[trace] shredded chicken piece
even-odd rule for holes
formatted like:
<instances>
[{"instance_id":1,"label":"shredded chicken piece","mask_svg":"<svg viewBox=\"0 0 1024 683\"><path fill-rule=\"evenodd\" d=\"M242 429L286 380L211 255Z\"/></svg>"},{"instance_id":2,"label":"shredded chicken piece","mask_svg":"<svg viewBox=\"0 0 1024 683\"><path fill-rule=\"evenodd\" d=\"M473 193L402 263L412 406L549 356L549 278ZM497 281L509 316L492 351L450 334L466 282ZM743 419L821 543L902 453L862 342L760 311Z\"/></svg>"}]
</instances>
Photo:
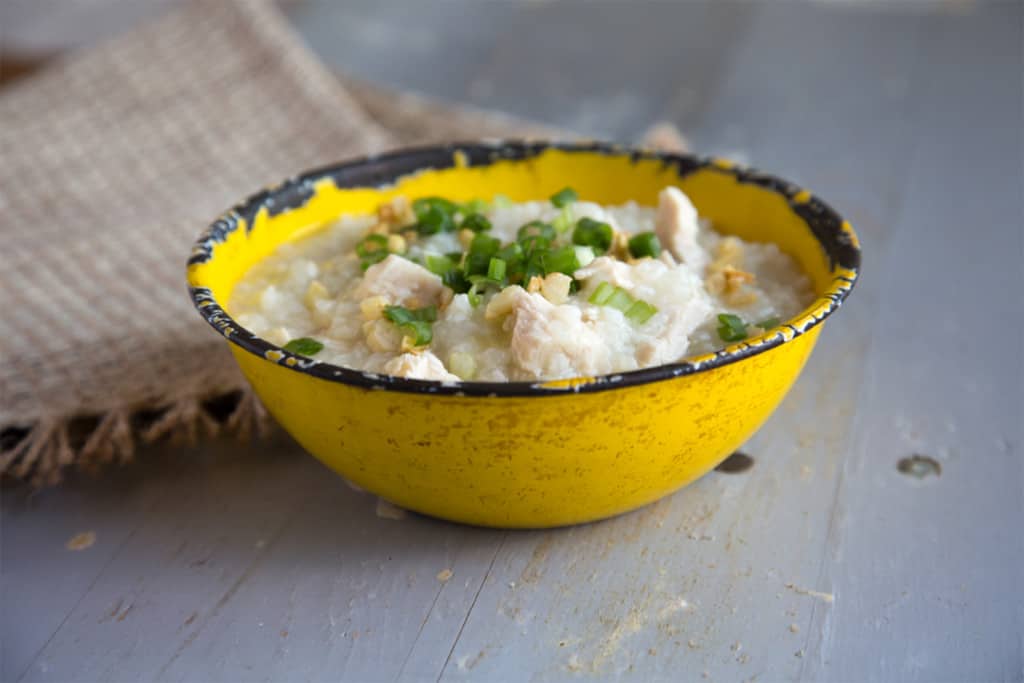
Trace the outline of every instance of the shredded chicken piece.
<instances>
[{"instance_id":1,"label":"shredded chicken piece","mask_svg":"<svg viewBox=\"0 0 1024 683\"><path fill-rule=\"evenodd\" d=\"M602 256L593 260L586 266L575 271L574 276L580 280L587 280L593 278L597 281L606 281L613 285L629 289L635 286L632 276L632 270L629 264L608 256Z\"/></svg>"},{"instance_id":2,"label":"shredded chicken piece","mask_svg":"<svg viewBox=\"0 0 1024 683\"><path fill-rule=\"evenodd\" d=\"M381 296L391 304L400 304L407 307L416 308L437 304L445 287L440 278L421 266L397 255L391 254L382 261L369 267L355 291L355 298L362 299L374 296Z\"/></svg>"},{"instance_id":3,"label":"shredded chicken piece","mask_svg":"<svg viewBox=\"0 0 1024 683\"><path fill-rule=\"evenodd\" d=\"M499 311L509 313L503 327L512 333L509 348L514 363L530 377L584 376L609 372L611 365L609 349L592 325L582 319L580 309L573 306L559 306L551 303L541 294L528 292L521 287L513 286L506 289L492 300L487 311L488 318L497 317Z\"/></svg>"},{"instance_id":4,"label":"shredded chicken piece","mask_svg":"<svg viewBox=\"0 0 1024 683\"><path fill-rule=\"evenodd\" d=\"M448 372L441 360L432 352L427 350L414 353L405 353L390 360L383 366L383 371L387 374L399 377L429 380L452 381L461 381L458 376Z\"/></svg>"},{"instance_id":5,"label":"shredded chicken piece","mask_svg":"<svg viewBox=\"0 0 1024 683\"><path fill-rule=\"evenodd\" d=\"M676 259L685 263L697 273L702 273L708 261L708 256L696 241L699 227L697 210L683 192L674 187L667 187L659 193L659 201L655 221L655 232L662 246L670 251Z\"/></svg>"}]
</instances>

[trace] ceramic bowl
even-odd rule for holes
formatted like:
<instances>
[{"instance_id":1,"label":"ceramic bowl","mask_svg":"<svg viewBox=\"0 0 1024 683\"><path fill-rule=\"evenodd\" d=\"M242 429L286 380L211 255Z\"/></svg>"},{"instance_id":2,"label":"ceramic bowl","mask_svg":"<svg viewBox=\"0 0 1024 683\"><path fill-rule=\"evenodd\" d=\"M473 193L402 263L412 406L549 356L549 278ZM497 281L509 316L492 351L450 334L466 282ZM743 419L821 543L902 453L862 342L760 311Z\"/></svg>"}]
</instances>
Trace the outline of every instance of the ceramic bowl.
<instances>
[{"instance_id":1,"label":"ceramic bowl","mask_svg":"<svg viewBox=\"0 0 1024 683\"><path fill-rule=\"evenodd\" d=\"M271 414L311 454L352 482L402 507L436 517L491 527L548 527L600 519L643 506L698 479L735 450L769 417L800 373L826 320L839 306L856 282L861 252L852 226L809 191L773 176L719 160L594 144L511 143L475 143L412 149L350 161L312 171L252 196L216 220L195 244L187 267L191 296L200 314L225 338L240 367ZM680 187L718 231L751 240L773 242L796 259L812 280L817 297L804 312L763 335L675 363L613 375L534 383L443 383L375 375L296 356L242 329L224 308L233 287L251 266L283 244L309 234L345 213L367 213L398 193L410 198L438 194L458 201L503 194L516 201L543 198L569 184L585 199L611 205L631 200L654 206L658 190L671 183Z\"/></svg>"}]
</instances>

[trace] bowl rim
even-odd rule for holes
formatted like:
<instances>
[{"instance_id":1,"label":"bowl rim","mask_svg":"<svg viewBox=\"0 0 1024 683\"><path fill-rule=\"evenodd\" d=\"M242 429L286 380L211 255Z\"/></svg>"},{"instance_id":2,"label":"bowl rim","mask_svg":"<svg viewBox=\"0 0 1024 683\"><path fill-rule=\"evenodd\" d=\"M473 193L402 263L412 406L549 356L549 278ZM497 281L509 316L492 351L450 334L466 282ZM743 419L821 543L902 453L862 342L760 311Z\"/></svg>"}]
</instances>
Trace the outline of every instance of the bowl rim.
<instances>
[{"instance_id":1,"label":"bowl rim","mask_svg":"<svg viewBox=\"0 0 1024 683\"><path fill-rule=\"evenodd\" d=\"M488 397L550 396L611 390L661 381L712 370L776 348L812 330L838 309L852 290L860 271L860 246L854 230L833 208L799 185L725 159L599 142L562 142L510 140L482 141L407 147L377 155L369 155L315 168L254 194L215 219L194 243L187 265L190 296L201 317L231 343L263 359L317 378L367 389L425 394ZM303 205L316 193L315 184L329 178L340 188L383 187L406 175L429 168L441 170L461 165L477 166L505 160L526 161L550 149L573 153L595 153L628 158L633 162L653 159L675 167L681 177L704 168L733 176L738 182L756 185L784 197L792 211L806 223L826 253L833 274L831 285L810 307L761 336L737 342L713 352L672 363L605 375L559 380L491 382L421 380L382 375L327 363L292 353L249 332L228 315L209 289L194 280L191 267L213 260L215 246L244 224L250 230L256 215L265 209L271 217Z\"/></svg>"}]
</instances>

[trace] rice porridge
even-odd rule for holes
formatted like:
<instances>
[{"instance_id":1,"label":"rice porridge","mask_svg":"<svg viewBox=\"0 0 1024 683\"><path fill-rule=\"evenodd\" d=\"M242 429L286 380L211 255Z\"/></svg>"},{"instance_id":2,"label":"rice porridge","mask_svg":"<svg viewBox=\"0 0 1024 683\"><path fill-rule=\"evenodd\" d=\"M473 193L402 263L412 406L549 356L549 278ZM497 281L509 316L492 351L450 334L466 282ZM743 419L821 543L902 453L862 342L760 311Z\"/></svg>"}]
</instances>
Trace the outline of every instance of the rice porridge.
<instances>
[{"instance_id":1,"label":"rice porridge","mask_svg":"<svg viewBox=\"0 0 1024 683\"><path fill-rule=\"evenodd\" d=\"M761 333L800 312L814 299L810 283L793 260L772 244L754 243L716 233L679 188L665 187L655 208L636 205L604 206L578 199L570 187L545 200L514 203L502 197L458 203L439 197L391 200L370 216L345 216L309 237L283 247L251 269L236 286L227 309L240 325L270 342L319 361L381 374L442 381L533 381L609 374L675 362Z\"/></svg>"}]
</instances>

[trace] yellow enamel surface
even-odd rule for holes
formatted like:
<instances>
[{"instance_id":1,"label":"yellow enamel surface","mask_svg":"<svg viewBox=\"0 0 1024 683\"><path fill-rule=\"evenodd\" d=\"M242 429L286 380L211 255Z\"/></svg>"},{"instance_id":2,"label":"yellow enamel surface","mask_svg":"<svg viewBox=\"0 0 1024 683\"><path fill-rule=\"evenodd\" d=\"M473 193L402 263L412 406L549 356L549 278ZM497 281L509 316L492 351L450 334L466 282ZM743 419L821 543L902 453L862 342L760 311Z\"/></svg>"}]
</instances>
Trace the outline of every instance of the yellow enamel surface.
<instances>
[{"instance_id":1,"label":"yellow enamel surface","mask_svg":"<svg viewBox=\"0 0 1024 683\"><path fill-rule=\"evenodd\" d=\"M237 361L271 413L309 452L351 481L403 507L434 516L478 525L508 527L555 526L603 518L642 506L699 478L745 441L772 412L802 368L820 328L771 351L704 373L609 391L543 397L497 398L442 396L364 389L303 375L233 347Z\"/></svg>"},{"instance_id":2,"label":"yellow enamel surface","mask_svg":"<svg viewBox=\"0 0 1024 683\"><path fill-rule=\"evenodd\" d=\"M566 391L554 396L504 397L445 396L360 388L311 376L233 345L236 360L272 414L310 453L356 484L411 510L467 523L507 527L545 527L599 519L646 504L702 476L747 439L773 411L799 373L821 331L819 325L799 337L783 327L787 343L736 362L677 378L595 392L573 393L579 379L547 384ZM485 167L466 167L417 173L386 189L338 190L330 181L319 183L315 196L303 207L275 217L259 215L251 232L236 230L207 263L189 268L190 283L211 289L221 303L249 267L284 242L297 239L343 213L364 213L397 193L411 198L436 194L459 200L503 194L517 201L546 197L570 183L584 199L615 204L631 199L653 205L658 191L667 184L678 184L719 230L750 239L776 242L806 269L822 297L833 288L833 273L818 242L781 195L744 183L713 166L680 179L673 168L655 160L635 162L624 156L550 150L529 161L501 161ZM744 341L734 348L760 345L764 338Z\"/></svg>"}]
</instances>

